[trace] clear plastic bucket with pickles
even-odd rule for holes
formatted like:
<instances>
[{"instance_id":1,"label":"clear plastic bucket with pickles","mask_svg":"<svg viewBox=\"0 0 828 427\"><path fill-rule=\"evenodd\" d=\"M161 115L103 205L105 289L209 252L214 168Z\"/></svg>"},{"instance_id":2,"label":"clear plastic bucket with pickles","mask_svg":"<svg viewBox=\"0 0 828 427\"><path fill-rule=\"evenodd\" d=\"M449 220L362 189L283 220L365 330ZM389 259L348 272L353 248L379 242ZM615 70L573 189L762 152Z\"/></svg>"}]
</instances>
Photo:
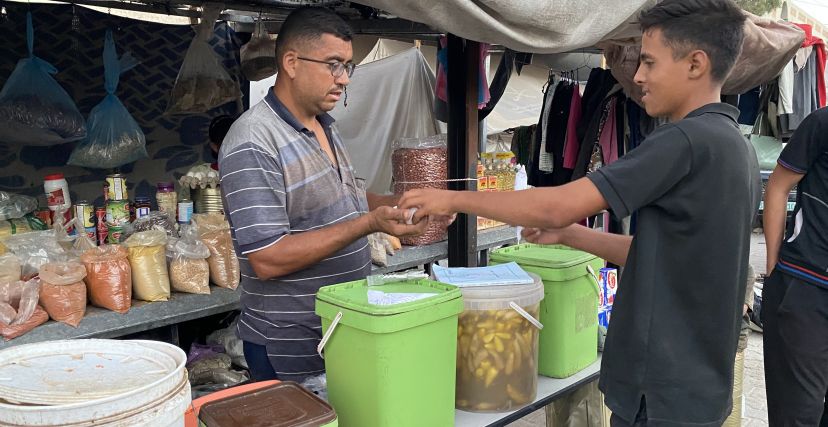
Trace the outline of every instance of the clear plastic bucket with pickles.
<instances>
[{"instance_id":1,"label":"clear plastic bucket with pickles","mask_svg":"<svg viewBox=\"0 0 828 427\"><path fill-rule=\"evenodd\" d=\"M458 325L456 409L474 412L500 412L514 410L533 402L537 395L538 355L538 344L539 332L542 326L538 320L540 303L544 296L543 285L538 275L530 274L536 281L532 284L465 287L461 289L464 302L464 312L460 314Z\"/></svg>"}]
</instances>

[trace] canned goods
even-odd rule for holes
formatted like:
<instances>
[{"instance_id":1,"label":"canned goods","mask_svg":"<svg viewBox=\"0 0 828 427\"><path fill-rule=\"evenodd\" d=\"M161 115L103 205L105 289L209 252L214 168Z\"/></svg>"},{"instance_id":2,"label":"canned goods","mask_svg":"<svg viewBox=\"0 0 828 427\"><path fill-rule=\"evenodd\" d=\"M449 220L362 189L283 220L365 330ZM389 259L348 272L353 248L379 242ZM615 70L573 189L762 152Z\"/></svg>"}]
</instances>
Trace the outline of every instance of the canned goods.
<instances>
[{"instance_id":1,"label":"canned goods","mask_svg":"<svg viewBox=\"0 0 828 427\"><path fill-rule=\"evenodd\" d=\"M35 211L35 216L41 220L48 228L52 228L52 213L50 209L46 208L40 208Z\"/></svg>"},{"instance_id":2,"label":"canned goods","mask_svg":"<svg viewBox=\"0 0 828 427\"><path fill-rule=\"evenodd\" d=\"M105 183L103 186L103 198L104 204L108 202L110 200L109 193L109 187L110 187L108 183Z\"/></svg>"},{"instance_id":3,"label":"canned goods","mask_svg":"<svg viewBox=\"0 0 828 427\"><path fill-rule=\"evenodd\" d=\"M106 244L107 237L108 233L108 227L106 223L106 207L96 207L95 212L97 230L98 240L97 238L98 245L102 245Z\"/></svg>"},{"instance_id":4,"label":"canned goods","mask_svg":"<svg viewBox=\"0 0 828 427\"><path fill-rule=\"evenodd\" d=\"M97 235L97 228L94 226L90 227L86 227L85 230L86 235L90 240L96 244L98 244Z\"/></svg>"},{"instance_id":5,"label":"canned goods","mask_svg":"<svg viewBox=\"0 0 828 427\"><path fill-rule=\"evenodd\" d=\"M126 200L110 200L106 206L106 222L111 226L122 226L130 222L130 213L129 202Z\"/></svg>"},{"instance_id":6,"label":"canned goods","mask_svg":"<svg viewBox=\"0 0 828 427\"><path fill-rule=\"evenodd\" d=\"M129 213L129 222L134 222L136 218L135 204L133 203L129 203L128 201Z\"/></svg>"},{"instance_id":7,"label":"canned goods","mask_svg":"<svg viewBox=\"0 0 828 427\"><path fill-rule=\"evenodd\" d=\"M150 198L148 197L136 197L134 205L136 219L140 219L149 215L151 209Z\"/></svg>"},{"instance_id":8,"label":"canned goods","mask_svg":"<svg viewBox=\"0 0 828 427\"><path fill-rule=\"evenodd\" d=\"M95 226L95 216L94 209L92 205L85 201L81 201L74 205L74 212L75 218L80 219L83 224L83 227L87 228Z\"/></svg>"},{"instance_id":9,"label":"canned goods","mask_svg":"<svg viewBox=\"0 0 828 427\"><path fill-rule=\"evenodd\" d=\"M193 202L188 199L182 199L178 204L178 222L181 224L189 224L191 221L193 213Z\"/></svg>"},{"instance_id":10,"label":"canned goods","mask_svg":"<svg viewBox=\"0 0 828 427\"><path fill-rule=\"evenodd\" d=\"M108 188L107 192L109 200L124 200L128 199L128 195L125 176L121 174L114 174L106 176L106 183L108 184Z\"/></svg>"},{"instance_id":11,"label":"canned goods","mask_svg":"<svg viewBox=\"0 0 828 427\"><path fill-rule=\"evenodd\" d=\"M122 236L124 231L124 227L122 226L108 225L108 235L106 241L110 244L116 244L120 243L121 236Z\"/></svg>"}]
</instances>

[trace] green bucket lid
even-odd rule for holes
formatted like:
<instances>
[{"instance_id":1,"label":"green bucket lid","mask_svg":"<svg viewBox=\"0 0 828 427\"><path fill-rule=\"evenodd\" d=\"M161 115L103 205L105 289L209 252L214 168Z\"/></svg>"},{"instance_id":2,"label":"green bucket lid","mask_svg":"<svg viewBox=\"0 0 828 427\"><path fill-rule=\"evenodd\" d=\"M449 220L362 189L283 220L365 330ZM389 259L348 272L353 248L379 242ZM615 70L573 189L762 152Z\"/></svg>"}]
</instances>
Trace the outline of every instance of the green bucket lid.
<instances>
[{"instance_id":1,"label":"green bucket lid","mask_svg":"<svg viewBox=\"0 0 828 427\"><path fill-rule=\"evenodd\" d=\"M323 287L317 292L316 313L321 317L332 320L338 312L346 312L340 323L370 332L383 333L406 329L461 313L463 308L461 291L457 287L443 283L425 279L420 279L391 283L369 287L366 280L355 281ZM375 305L368 302L368 289L391 293L433 293L437 295L410 302L388 305Z\"/></svg>"},{"instance_id":2,"label":"green bucket lid","mask_svg":"<svg viewBox=\"0 0 828 427\"><path fill-rule=\"evenodd\" d=\"M571 267L588 263L596 259L597 257L589 253L577 250L561 245L541 245L526 243L499 249L491 253L490 258L492 261L503 262L516 262L522 266L529 266L558 269Z\"/></svg>"}]
</instances>

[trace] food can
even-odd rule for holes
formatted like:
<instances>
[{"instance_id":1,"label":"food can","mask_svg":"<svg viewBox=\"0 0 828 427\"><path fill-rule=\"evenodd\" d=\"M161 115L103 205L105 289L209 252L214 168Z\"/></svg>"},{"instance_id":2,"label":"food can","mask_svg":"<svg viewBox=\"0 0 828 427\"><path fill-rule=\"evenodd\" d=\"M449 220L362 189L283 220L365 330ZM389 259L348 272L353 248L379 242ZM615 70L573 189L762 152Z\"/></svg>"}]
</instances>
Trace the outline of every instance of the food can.
<instances>
[{"instance_id":1,"label":"food can","mask_svg":"<svg viewBox=\"0 0 828 427\"><path fill-rule=\"evenodd\" d=\"M612 306L617 292L618 281L617 274L617 269L613 268L602 268L599 273L599 283L604 292L604 305L608 306Z\"/></svg>"},{"instance_id":2,"label":"food can","mask_svg":"<svg viewBox=\"0 0 828 427\"><path fill-rule=\"evenodd\" d=\"M129 201L125 200L110 200L106 206L106 222L111 226L122 226L129 223L130 217Z\"/></svg>"},{"instance_id":3,"label":"food can","mask_svg":"<svg viewBox=\"0 0 828 427\"><path fill-rule=\"evenodd\" d=\"M149 216L151 208L150 197L136 197L134 205L136 219L138 219Z\"/></svg>"},{"instance_id":4,"label":"food can","mask_svg":"<svg viewBox=\"0 0 828 427\"><path fill-rule=\"evenodd\" d=\"M107 224L108 228L108 234L106 242L110 244L116 244L120 243L121 236L122 236L124 231L124 227L122 226L111 225Z\"/></svg>"},{"instance_id":5,"label":"food can","mask_svg":"<svg viewBox=\"0 0 828 427\"><path fill-rule=\"evenodd\" d=\"M95 227L95 214L93 206L89 203L85 201L81 201L74 205L74 212L75 218L80 219L83 224L84 228Z\"/></svg>"},{"instance_id":6,"label":"food can","mask_svg":"<svg viewBox=\"0 0 828 427\"><path fill-rule=\"evenodd\" d=\"M104 204L108 202L110 200L109 193L109 187L110 187L108 183L105 183L103 186L103 198Z\"/></svg>"},{"instance_id":7,"label":"food can","mask_svg":"<svg viewBox=\"0 0 828 427\"><path fill-rule=\"evenodd\" d=\"M129 214L130 212L129 218L129 222L134 222L136 218L136 208L134 203L129 203L128 201Z\"/></svg>"},{"instance_id":8,"label":"food can","mask_svg":"<svg viewBox=\"0 0 828 427\"><path fill-rule=\"evenodd\" d=\"M106 183L108 186L107 194L109 200L124 200L128 199L128 193L126 183L126 179L124 175L120 174L115 174L106 176Z\"/></svg>"},{"instance_id":9,"label":"food can","mask_svg":"<svg viewBox=\"0 0 828 427\"><path fill-rule=\"evenodd\" d=\"M52 228L52 213L50 209L46 208L41 208L34 211L35 216L41 220L48 228Z\"/></svg>"},{"instance_id":10,"label":"food can","mask_svg":"<svg viewBox=\"0 0 828 427\"><path fill-rule=\"evenodd\" d=\"M179 224L189 224L191 221L193 213L193 202L188 199L182 199L178 204L178 220Z\"/></svg>"},{"instance_id":11,"label":"food can","mask_svg":"<svg viewBox=\"0 0 828 427\"><path fill-rule=\"evenodd\" d=\"M96 244L98 244L99 243L97 239L97 227L93 226L91 227L86 227L85 230L86 235L90 240Z\"/></svg>"},{"instance_id":12,"label":"food can","mask_svg":"<svg viewBox=\"0 0 828 427\"><path fill-rule=\"evenodd\" d=\"M105 221L97 223L97 241L99 246L107 244L108 240L108 232L109 228Z\"/></svg>"}]
</instances>

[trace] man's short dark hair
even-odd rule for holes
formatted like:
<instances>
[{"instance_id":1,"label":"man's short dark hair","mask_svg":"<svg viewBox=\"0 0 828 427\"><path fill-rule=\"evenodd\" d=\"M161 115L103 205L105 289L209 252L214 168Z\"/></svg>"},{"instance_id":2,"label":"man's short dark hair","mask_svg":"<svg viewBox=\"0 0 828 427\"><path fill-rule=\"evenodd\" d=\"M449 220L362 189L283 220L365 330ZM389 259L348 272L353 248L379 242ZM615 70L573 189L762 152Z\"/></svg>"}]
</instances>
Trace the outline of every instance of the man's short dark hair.
<instances>
[{"instance_id":1,"label":"man's short dark hair","mask_svg":"<svg viewBox=\"0 0 828 427\"><path fill-rule=\"evenodd\" d=\"M743 26L747 16L732 0L665 0L638 16L642 31L646 32L655 29L661 29L665 44L673 50L675 60L683 58L693 50L702 50L710 57L712 78L718 82L723 82L726 78L741 52L744 35Z\"/></svg>"},{"instance_id":2,"label":"man's short dark hair","mask_svg":"<svg viewBox=\"0 0 828 427\"><path fill-rule=\"evenodd\" d=\"M276 56L278 65L281 69L283 55L290 49L297 49L301 44L312 43L318 40L325 34L330 34L345 41L352 41L353 32L350 26L339 16L331 10L323 7L301 7L291 12L281 27L276 42Z\"/></svg>"}]
</instances>

